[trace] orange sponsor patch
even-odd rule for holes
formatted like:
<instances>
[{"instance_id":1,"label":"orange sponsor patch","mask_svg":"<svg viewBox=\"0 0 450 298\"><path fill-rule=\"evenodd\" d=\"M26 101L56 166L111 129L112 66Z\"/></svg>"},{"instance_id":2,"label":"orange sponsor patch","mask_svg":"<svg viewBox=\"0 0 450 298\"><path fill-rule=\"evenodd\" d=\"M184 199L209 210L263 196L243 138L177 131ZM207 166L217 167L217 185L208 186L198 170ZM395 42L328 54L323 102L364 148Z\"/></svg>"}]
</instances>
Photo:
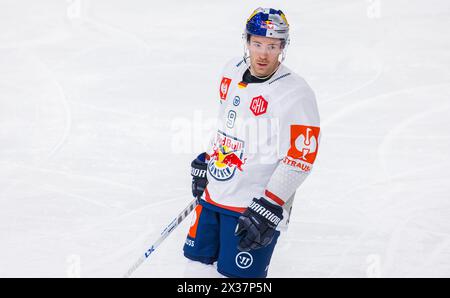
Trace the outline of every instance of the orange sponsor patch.
<instances>
[{"instance_id":1,"label":"orange sponsor patch","mask_svg":"<svg viewBox=\"0 0 450 298\"><path fill-rule=\"evenodd\" d=\"M291 125L290 150L289 148L287 156L300 161L305 162L312 165L315 161L318 149L318 140L320 131L320 127L297 125Z\"/></svg>"},{"instance_id":2,"label":"orange sponsor patch","mask_svg":"<svg viewBox=\"0 0 450 298\"><path fill-rule=\"evenodd\" d=\"M226 100L227 95L229 90L230 85L232 80L229 78L223 77L220 86L220 97L222 100Z\"/></svg>"}]
</instances>

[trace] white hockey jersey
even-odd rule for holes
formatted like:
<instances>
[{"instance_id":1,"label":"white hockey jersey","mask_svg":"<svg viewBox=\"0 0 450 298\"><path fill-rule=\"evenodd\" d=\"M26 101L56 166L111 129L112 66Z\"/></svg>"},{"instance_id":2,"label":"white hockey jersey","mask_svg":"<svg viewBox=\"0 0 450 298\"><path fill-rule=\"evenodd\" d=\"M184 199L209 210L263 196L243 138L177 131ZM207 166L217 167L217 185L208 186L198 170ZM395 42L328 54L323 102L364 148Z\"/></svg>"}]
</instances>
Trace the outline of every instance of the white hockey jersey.
<instances>
[{"instance_id":1,"label":"white hockey jersey","mask_svg":"<svg viewBox=\"0 0 450 298\"><path fill-rule=\"evenodd\" d=\"M270 79L264 82L247 84L241 81L248 66L241 59L234 59L225 66L222 75L218 94L221 105L218 117L218 128L213 137L207 153L209 155L207 176L208 184L202 198L213 205L236 212L243 212L254 198L264 197L284 207L285 211L289 212L295 192L311 170L317 154L320 135L320 120L314 93L305 81L282 64Z\"/></svg>"}]
</instances>

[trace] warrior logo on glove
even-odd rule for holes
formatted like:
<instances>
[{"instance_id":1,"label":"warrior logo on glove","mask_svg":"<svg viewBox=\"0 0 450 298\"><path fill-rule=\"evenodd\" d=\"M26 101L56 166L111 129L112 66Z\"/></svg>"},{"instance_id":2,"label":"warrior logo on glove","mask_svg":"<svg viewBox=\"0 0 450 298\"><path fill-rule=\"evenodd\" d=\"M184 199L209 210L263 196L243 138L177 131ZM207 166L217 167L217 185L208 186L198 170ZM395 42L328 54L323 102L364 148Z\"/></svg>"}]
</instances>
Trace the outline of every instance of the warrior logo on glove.
<instances>
[{"instance_id":1,"label":"warrior logo on glove","mask_svg":"<svg viewBox=\"0 0 450 298\"><path fill-rule=\"evenodd\" d=\"M278 225L281 220L281 218L276 215L269 210L268 210L263 206L262 206L255 201L252 201L252 202L248 208L259 214L270 222L275 225Z\"/></svg>"},{"instance_id":2,"label":"warrior logo on glove","mask_svg":"<svg viewBox=\"0 0 450 298\"><path fill-rule=\"evenodd\" d=\"M191 162L192 189L192 193L194 197L201 197L208 183L207 178L207 167L206 158L207 156L205 152L204 152Z\"/></svg>"}]
</instances>

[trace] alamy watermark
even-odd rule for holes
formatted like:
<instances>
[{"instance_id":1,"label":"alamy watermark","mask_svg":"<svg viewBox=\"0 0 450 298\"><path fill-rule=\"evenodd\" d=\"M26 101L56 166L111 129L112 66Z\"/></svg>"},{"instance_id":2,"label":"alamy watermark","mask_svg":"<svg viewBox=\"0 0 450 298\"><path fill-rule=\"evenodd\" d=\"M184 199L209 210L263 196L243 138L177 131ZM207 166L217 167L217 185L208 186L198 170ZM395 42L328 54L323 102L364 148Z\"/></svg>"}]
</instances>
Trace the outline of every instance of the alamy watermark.
<instances>
[{"instance_id":1,"label":"alamy watermark","mask_svg":"<svg viewBox=\"0 0 450 298\"><path fill-rule=\"evenodd\" d=\"M370 19L377 19L381 18L381 0L366 0L367 6L367 11L366 9L367 15L367 17Z\"/></svg>"},{"instance_id":2,"label":"alamy watermark","mask_svg":"<svg viewBox=\"0 0 450 298\"><path fill-rule=\"evenodd\" d=\"M86 0L66 0L67 4L66 13L67 18L71 20L75 20L80 19L83 17L85 9Z\"/></svg>"},{"instance_id":3,"label":"alamy watermark","mask_svg":"<svg viewBox=\"0 0 450 298\"><path fill-rule=\"evenodd\" d=\"M74 254L70 254L66 259L67 268L66 271L66 276L70 278L80 278L81 276L81 259L80 255Z\"/></svg>"},{"instance_id":4,"label":"alamy watermark","mask_svg":"<svg viewBox=\"0 0 450 298\"><path fill-rule=\"evenodd\" d=\"M378 278L382 277L382 270L381 259L380 255L376 254L371 254L367 256L366 261L367 266L366 271L366 276L370 278Z\"/></svg>"},{"instance_id":5,"label":"alamy watermark","mask_svg":"<svg viewBox=\"0 0 450 298\"><path fill-rule=\"evenodd\" d=\"M192 118L176 118L171 121L171 152L176 154L187 153L194 153L208 151L218 140L218 134L229 136L232 140L238 138L245 141L243 145L246 154L257 154L262 158L261 162L264 162L265 156L269 159L280 152L279 135L280 137L280 122L278 118L259 118L239 119L239 121L231 121L231 115L226 124L227 128L226 131L218 131L216 127L222 127L218 123L216 118L205 117L202 111L196 110Z\"/></svg>"}]
</instances>

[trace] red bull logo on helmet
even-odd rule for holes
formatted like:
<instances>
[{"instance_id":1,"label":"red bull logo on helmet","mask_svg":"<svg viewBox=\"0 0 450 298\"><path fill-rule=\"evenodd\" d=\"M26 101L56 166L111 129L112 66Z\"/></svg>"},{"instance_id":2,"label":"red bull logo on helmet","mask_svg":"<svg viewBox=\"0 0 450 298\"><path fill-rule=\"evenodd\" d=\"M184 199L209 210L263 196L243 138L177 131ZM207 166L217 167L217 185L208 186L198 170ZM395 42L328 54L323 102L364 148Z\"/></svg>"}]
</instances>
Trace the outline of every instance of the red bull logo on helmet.
<instances>
[{"instance_id":1,"label":"red bull logo on helmet","mask_svg":"<svg viewBox=\"0 0 450 298\"><path fill-rule=\"evenodd\" d=\"M213 151L210 155L210 160L208 164L208 171L212 177L220 181L230 180L234 175L236 170L243 171L243 167L245 163L245 159L243 159L244 149L244 141L228 135L220 131L218 131L212 150Z\"/></svg>"},{"instance_id":2,"label":"red bull logo on helmet","mask_svg":"<svg viewBox=\"0 0 450 298\"><path fill-rule=\"evenodd\" d=\"M272 21L268 20L269 21L265 21L261 23L261 28L266 29L272 30L275 29L275 26Z\"/></svg>"}]
</instances>

